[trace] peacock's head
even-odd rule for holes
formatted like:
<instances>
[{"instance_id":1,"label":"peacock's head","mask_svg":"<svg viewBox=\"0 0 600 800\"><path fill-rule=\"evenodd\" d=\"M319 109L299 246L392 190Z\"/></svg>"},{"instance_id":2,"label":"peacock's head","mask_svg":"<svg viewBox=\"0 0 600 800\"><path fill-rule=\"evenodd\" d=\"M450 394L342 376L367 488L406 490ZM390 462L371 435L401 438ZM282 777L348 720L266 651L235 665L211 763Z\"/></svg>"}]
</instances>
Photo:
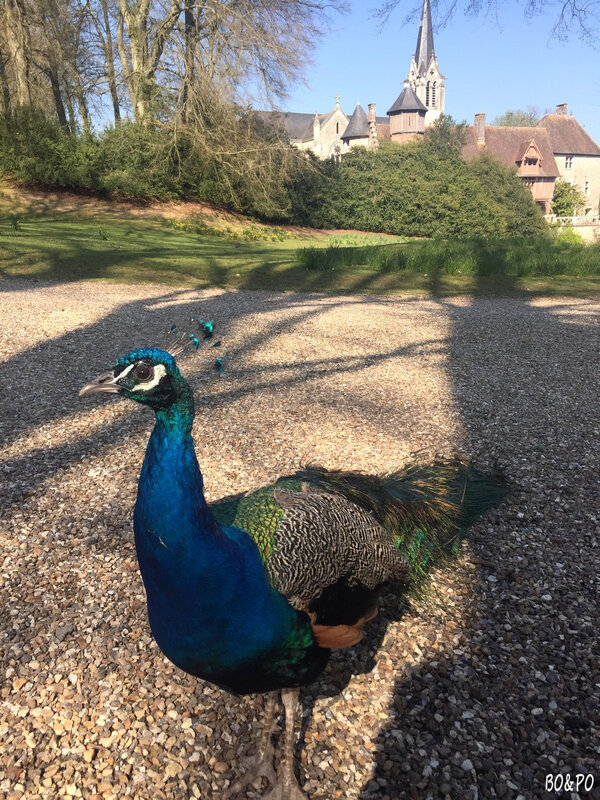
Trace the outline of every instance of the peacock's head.
<instances>
[{"instance_id":1,"label":"peacock's head","mask_svg":"<svg viewBox=\"0 0 600 800\"><path fill-rule=\"evenodd\" d=\"M156 348L141 348L128 353L117 360L112 370L103 373L82 387L79 393L80 398L95 393L116 393L147 405L157 411L167 409L180 398L186 387L185 382L179 371L174 358L169 352Z\"/></svg>"}]
</instances>

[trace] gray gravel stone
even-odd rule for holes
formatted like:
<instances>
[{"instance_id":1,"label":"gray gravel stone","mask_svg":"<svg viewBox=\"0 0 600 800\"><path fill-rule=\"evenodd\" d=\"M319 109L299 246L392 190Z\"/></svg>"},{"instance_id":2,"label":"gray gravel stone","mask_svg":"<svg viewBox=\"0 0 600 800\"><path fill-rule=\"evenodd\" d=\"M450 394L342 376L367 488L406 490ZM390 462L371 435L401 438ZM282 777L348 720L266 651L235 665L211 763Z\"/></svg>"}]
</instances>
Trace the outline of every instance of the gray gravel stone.
<instances>
[{"instance_id":1,"label":"gray gravel stone","mask_svg":"<svg viewBox=\"0 0 600 800\"><path fill-rule=\"evenodd\" d=\"M485 469L497 462L520 489L498 510L475 525L453 568L435 574L429 601L405 609L391 591L382 597L380 616L370 624L365 641L349 652L336 652L323 679L303 692L304 736L299 752L299 778L311 800L474 797L473 772L460 764L476 764L479 798L542 797L545 773L598 773L600 674L598 655L600 462L598 402L600 302L565 298L488 299L297 295L290 293L179 290L103 283L53 284L4 281L0 295L1 470L0 501L0 640L3 681L0 687L0 795L9 799L71 797L101 800L125 797L177 800L221 798L241 767L241 755L255 744L264 702L260 697L235 698L181 673L164 659L150 636L131 534L131 517L138 475L152 421L146 411L121 400L78 401L78 388L133 346L161 343L164 330L195 315L216 319L227 369L221 379L213 377L207 352L186 356L180 365L194 387L197 404L195 435L209 500L259 486L310 461L332 467L387 471L420 457L463 452ZM246 797L261 798L265 787L250 786Z\"/></svg>"}]
</instances>

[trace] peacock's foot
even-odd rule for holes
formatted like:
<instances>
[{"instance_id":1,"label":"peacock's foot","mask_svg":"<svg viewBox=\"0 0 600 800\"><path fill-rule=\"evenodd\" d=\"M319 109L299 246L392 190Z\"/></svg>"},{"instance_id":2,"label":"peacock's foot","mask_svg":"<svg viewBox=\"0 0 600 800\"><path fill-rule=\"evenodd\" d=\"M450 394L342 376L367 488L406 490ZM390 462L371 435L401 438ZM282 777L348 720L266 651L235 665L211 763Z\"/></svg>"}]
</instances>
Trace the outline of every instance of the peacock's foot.
<instances>
[{"instance_id":1,"label":"peacock's foot","mask_svg":"<svg viewBox=\"0 0 600 800\"><path fill-rule=\"evenodd\" d=\"M295 777L287 778L282 777L275 783L274 788L263 795L263 800L308 800L307 796L301 789Z\"/></svg>"},{"instance_id":2,"label":"peacock's foot","mask_svg":"<svg viewBox=\"0 0 600 800\"><path fill-rule=\"evenodd\" d=\"M229 788L222 796L224 800L233 800L239 796L247 786L260 778L265 777L271 786L276 783L276 774L273 765L273 752L271 749L269 752L255 756L245 758L242 762L242 768L246 767L243 774L233 782Z\"/></svg>"}]
</instances>

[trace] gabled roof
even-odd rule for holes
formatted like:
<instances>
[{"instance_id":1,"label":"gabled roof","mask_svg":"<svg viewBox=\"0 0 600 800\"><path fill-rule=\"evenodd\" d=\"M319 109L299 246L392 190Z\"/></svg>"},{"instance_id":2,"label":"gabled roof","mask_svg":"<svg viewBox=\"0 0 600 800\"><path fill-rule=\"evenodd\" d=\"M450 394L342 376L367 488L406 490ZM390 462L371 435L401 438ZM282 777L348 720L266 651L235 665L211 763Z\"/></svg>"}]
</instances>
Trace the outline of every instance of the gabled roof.
<instances>
[{"instance_id":1,"label":"gabled roof","mask_svg":"<svg viewBox=\"0 0 600 800\"><path fill-rule=\"evenodd\" d=\"M270 111L255 111L256 116L264 122L264 123L286 132L291 139L300 140L304 140L304 136L310 127L311 139L312 137L312 127L315 114L296 112Z\"/></svg>"},{"instance_id":2,"label":"gabled roof","mask_svg":"<svg viewBox=\"0 0 600 800\"><path fill-rule=\"evenodd\" d=\"M368 137L369 133L368 126L367 114L358 102L357 105L352 115L344 132L341 136L341 139L362 138Z\"/></svg>"},{"instance_id":3,"label":"gabled roof","mask_svg":"<svg viewBox=\"0 0 600 800\"><path fill-rule=\"evenodd\" d=\"M516 166L516 162L522 159L525 147L530 145L533 139L540 154L540 169L536 174L542 177L558 177L559 173L548 134L545 129L534 127L519 127L485 126L485 145L478 144L474 126L468 126L466 130L467 142L462 151L463 157L468 160L486 151L490 153L503 163L509 166Z\"/></svg>"},{"instance_id":4,"label":"gabled roof","mask_svg":"<svg viewBox=\"0 0 600 800\"><path fill-rule=\"evenodd\" d=\"M300 112L272 111L256 111L255 114L265 123L285 131L291 140L300 141L311 141L314 136L314 124L315 114ZM333 110L325 114L316 114L322 127L330 118L338 108L337 106ZM342 112L347 120L347 115Z\"/></svg>"},{"instance_id":5,"label":"gabled roof","mask_svg":"<svg viewBox=\"0 0 600 800\"><path fill-rule=\"evenodd\" d=\"M534 138L530 137L530 138L525 140L521 142L517 150L515 161L522 161L526 156L531 147L535 149L539 157L542 157L539 149Z\"/></svg>"},{"instance_id":6,"label":"gabled roof","mask_svg":"<svg viewBox=\"0 0 600 800\"><path fill-rule=\"evenodd\" d=\"M414 58L417 66L417 75L421 76L425 74L429 66L431 59L434 54L433 35L430 4L428 0L424 0L423 5L420 25Z\"/></svg>"},{"instance_id":7,"label":"gabled roof","mask_svg":"<svg viewBox=\"0 0 600 800\"><path fill-rule=\"evenodd\" d=\"M407 85L401 93L387 113L388 115L405 111L427 111L426 107L418 97L412 88Z\"/></svg>"},{"instance_id":8,"label":"gabled roof","mask_svg":"<svg viewBox=\"0 0 600 800\"><path fill-rule=\"evenodd\" d=\"M547 114L538 122L538 127L546 130L550 140L553 152L557 154L590 155L600 157L600 148L586 132L573 116L564 114Z\"/></svg>"}]
</instances>

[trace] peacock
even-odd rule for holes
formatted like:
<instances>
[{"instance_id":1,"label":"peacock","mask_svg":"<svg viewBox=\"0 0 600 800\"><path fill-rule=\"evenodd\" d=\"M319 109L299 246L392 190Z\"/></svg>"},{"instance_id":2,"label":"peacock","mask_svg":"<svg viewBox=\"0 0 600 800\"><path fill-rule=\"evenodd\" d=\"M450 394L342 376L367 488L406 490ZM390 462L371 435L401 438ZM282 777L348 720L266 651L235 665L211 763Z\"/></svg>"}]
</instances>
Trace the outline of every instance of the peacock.
<instances>
[{"instance_id":1,"label":"peacock","mask_svg":"<svg viewBox=\"0 0 600 800\"><path fill-rule=\"evenodd\" d=\"M254 763L229 789L232 798L260 776L266 776L272 786L267 800L300 800L306 797L295 778L293 758L296 706L300 687L316 680L327 664L332 649L349 647L361 641L363 625L376 615L378 596L386 585L395 584L401 593L420 592L431 568L445 563L456 553L467 527L484 511L500 502L509 489L502 474L486 474L458 458L440 459L382 476L309 466L257 490L208 505L192 436L194 405L192 390L181 374L173 353L157 348L135 349L117 360L113 368L84 386L78 394L115 393L150 407L155 412L155 424L148 443L140 476L133 520L137 556L147 598L147 610L152 633L165 656L183 670L235 694L267 693L266 718ZM272 741L273 718L278 690L285 710L285 739L279 773L274 771Z\"/></svg>"}]
</instances>

